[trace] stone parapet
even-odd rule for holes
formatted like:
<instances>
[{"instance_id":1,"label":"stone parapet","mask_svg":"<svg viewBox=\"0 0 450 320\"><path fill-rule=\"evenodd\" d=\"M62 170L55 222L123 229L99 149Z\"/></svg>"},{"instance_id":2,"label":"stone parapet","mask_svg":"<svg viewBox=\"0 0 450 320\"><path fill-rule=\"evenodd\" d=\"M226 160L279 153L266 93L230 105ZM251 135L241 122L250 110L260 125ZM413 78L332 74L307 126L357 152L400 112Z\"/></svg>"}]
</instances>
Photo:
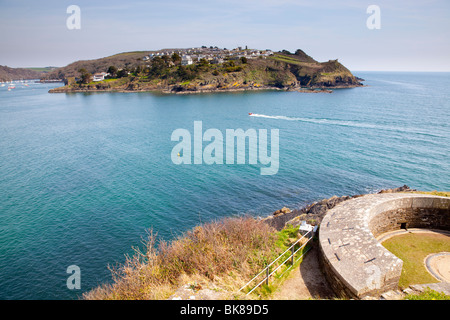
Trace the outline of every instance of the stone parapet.
<instances>
[{"instance_id":1,"label":"stone parapet","mask_svg":"<svg viewBox=\"0 0 450 320\"><path fill-rule=\"evenodd\" d=\"M322 268L333 289L338 295L349 298L363 298L367 296L379 296L384 292L397 288L402 268L403 262L380 244L375 237L383 233L403 228L428 228L450 230L450 198L420 194L398 193L388 193L384 194L371 194L343 202L327 212L320 225L319 236Z\"/></svg>"}]
</instances>

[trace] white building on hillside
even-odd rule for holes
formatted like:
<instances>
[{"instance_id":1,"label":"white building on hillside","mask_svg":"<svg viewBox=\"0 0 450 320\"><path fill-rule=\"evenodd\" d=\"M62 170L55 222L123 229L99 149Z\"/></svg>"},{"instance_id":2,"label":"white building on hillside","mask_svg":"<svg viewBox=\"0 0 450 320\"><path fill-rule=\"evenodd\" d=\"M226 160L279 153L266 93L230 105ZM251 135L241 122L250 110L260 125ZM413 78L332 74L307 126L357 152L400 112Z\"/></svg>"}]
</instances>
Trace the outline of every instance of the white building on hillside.
<instances>
[{"instance_id":1,"label":"white building on hillside","mask_svg":"<svg viewBox=\"0 0 450 320\"><path fill-rule=\"evenodd\" d=\"M109 74L105 72L100 72L102 73L95 73L93 76L93 81L103 81L105 78L105 76L109 75Z\"/></svg>"},{"instance_id":2,"label":"white building on hillside","mask_svg":"<svg viewBox=\"0 0 450 320\"><path fill-rule=\"evenodd\" d=\"M187 55L183 55L185 56L182 56L181 65L183 65L184 66L193 64L193 60L191 56Z\"/></svg>"}]
</instances>

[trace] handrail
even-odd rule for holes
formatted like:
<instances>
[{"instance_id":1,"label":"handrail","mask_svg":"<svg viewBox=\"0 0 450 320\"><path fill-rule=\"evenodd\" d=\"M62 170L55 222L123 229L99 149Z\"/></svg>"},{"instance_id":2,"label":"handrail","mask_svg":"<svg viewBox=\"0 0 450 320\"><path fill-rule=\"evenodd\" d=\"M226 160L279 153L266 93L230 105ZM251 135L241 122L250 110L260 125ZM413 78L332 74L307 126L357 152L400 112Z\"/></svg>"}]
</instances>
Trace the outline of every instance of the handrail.
<instances>
[{"instance_id":1,"label":"handrail","mask_svg":"<svg viewBox=\"0 0 450 320\"><path fill-rule=\"evenodd\" d=\"M274 263L282 256L288 251L302 239L311 231L309 231L299 239L285 251L281 254L274 260L268 265L259 273L246 284L240 289L238 290L240 291L243 289L255 279L260 275L268 268Z\"/></svg>"},{"instance_id":2,"label":"handrail","mask_svg":"<svg viewBox=\"0 0 450 320\"><path fill-rule=\"evenodd\" d=\"M294 246L304 238L310 233L313 231L311 230L310 230L295 242L287 249L268 265L259 273L243 286L239 291L241 291L257 278L259 276L264 272L268 273L267 272L268 268L269 268L279 259L286 253L291 250ZM245 295L249 295L252 292L263 283L263 282L268 280L270 276L274 273L283 265L290 259L292 259L295 254L296 253L301 249L305 247L305 246L312 238L311 236L304 244L295 251L285 260L278 266L259 283L251 290ZM296 260L297 261L303 256L303 254L301 257Z\"/></svg>"}]
</instances>

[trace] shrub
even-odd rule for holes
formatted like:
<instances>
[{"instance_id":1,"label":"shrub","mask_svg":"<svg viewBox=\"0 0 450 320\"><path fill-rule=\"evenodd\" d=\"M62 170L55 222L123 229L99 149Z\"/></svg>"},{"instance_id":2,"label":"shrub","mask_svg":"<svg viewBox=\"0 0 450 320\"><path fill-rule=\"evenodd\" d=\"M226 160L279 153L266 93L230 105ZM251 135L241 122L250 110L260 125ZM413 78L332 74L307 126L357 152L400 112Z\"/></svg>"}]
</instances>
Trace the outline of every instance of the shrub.
<instances>
[{"instance_id":1,"label":"shrub","mask_svg":"<svg viewBox=\"0 0 450 320\"><path fill-rule=\"evenodd\" d=\"M241 285L264 267L267 262L275 257L279 250L275 244L277 239L275 230L265 223L251 218L227 218L220 221L209 223L187 232L183 237L171 242L161 241L156 248L156 236L150 231L147 238L144 242L144 250L134 248L134 256L127 256L124 264L111 269L113 277L113 284L99 287L83 295L84 299L165 299L183 284L182 280L185 275L192 276L199 276L209 281L213 281L217 277L232 275L239 280L237 285Z\"/></svg>"},{"instance_id":2,"label":"shrub","mask_svg":"<svg viewBox=\"0 0 450 320\"><path fill-rule=\"evenodd\" d=\"M232 66L225 68L225 71L228 72L238 72L243 70L244 69L240 66Z\"/></svg>"}]
</instances>

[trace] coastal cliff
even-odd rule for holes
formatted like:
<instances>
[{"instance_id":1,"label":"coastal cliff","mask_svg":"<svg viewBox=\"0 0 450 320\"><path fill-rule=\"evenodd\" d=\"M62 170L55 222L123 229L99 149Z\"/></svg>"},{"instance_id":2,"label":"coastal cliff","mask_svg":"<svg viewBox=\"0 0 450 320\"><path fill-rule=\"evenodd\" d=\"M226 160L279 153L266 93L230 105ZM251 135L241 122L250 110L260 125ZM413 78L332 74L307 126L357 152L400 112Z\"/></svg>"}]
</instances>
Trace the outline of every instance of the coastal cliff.
<instances>
[{"instance_id":1,"label":"coastal cliff","mask_svg":"<svg viewBox=\"0 0 450 320\"><path fill-rule=\"evenodd\" d=\"M252 56L244 50L242 55L228 55L223 58L219 58L205 54L199 56L197 60L186 65L178 54L157 56L152 59L141 60L143 53L126 55L125 54L95 60L76 62L68 66L54 71L49 77L57 77L66 79L66 86L50 90L51 93L66 92L117 91L121 92L138 91L155 91L181 94L207 92L252 90L270 89L307 92L331 92L330 89L343 88L349 88L361 86L363 80L356 77L344 66L336 60L330 60L326 62L318 62L299 49L294 54L285 50L267 55L260 55ZM93 81L92 74L108 71L106 78L99 81ZM124 63L126 56L130 60ZM118 56L124 58L117 61Z\"/></svg>"},{"instance_id":2,"label":"coastal cliff","mask_svg":"<svg viewBox=\"0 0 450 320\"><path fill-rule=\"evenodd\" d=\"M327 211L339 203L361 195L339 197L335 196L312 203L299 209L292 210L285 208L275 211L273 215L263 219L257 219L250 217L231 217L201 225L181 235L170 243L162 241L156 247L156 237L151 231L142 252L138 249L133 257L128 256L125 263L112 271L114 280L112 284L103 285L83 294L83 298L89 300L116 299L149 299L153 300L190 298L201 299L248 299L240 289L250 279L267 266L268 261L272 261L286 250L298 239L297 227L303 220L318 225ZM377 193L410 192L417 192L406 185L398 188L382 190Z\"/></svg>"}]
</instances>

